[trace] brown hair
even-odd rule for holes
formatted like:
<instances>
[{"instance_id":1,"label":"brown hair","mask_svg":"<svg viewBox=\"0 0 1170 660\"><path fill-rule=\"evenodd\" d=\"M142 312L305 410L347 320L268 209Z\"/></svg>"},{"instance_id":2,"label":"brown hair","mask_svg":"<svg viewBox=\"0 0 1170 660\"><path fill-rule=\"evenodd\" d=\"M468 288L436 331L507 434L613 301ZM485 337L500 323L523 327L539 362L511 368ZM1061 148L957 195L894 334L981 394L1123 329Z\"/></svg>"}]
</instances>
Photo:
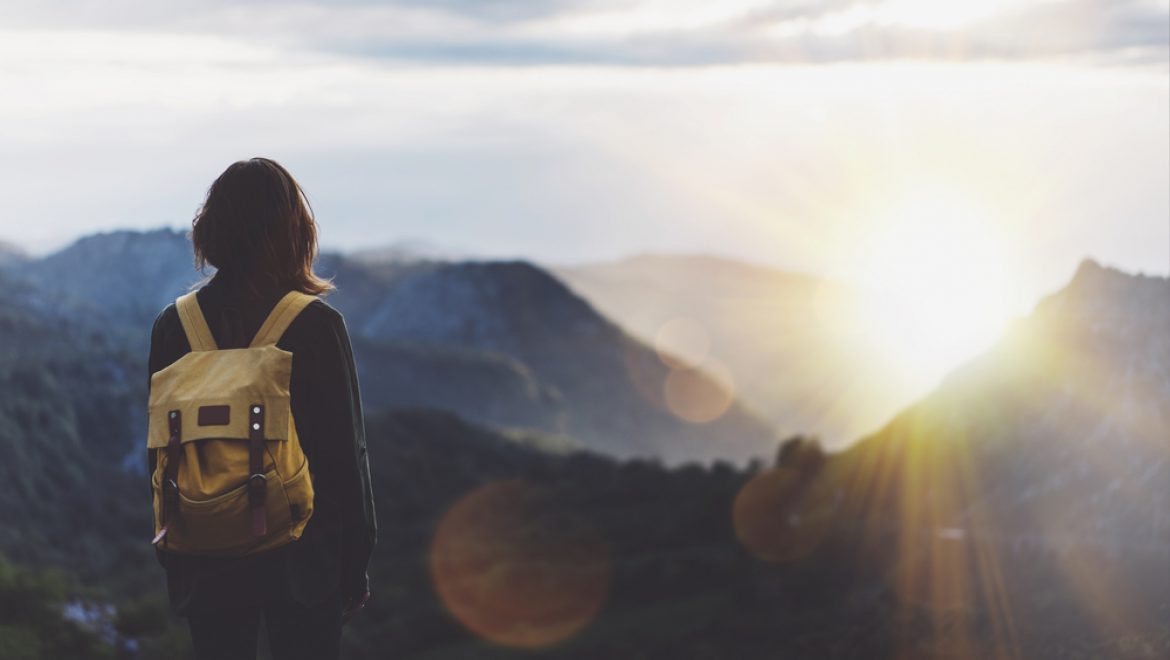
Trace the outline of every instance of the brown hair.
<instances>
[{"instance_id":1,"label":"brown hair","mask_svg":"<svg viewBox=\"0 0 1170 660\"><path fill-rule=\"evenodd\" d=\"M332 284L314 273L313 264L317 255L317 232L312 210L300 186L288 171L275 161L265 158L253 158L231 164L212 184L192 223L191 238L194 249L196 266L202 270L209 264L221 272L241 279L254 294L289 288L314 295L333 290Z\"/></svg>"}]
</instances>

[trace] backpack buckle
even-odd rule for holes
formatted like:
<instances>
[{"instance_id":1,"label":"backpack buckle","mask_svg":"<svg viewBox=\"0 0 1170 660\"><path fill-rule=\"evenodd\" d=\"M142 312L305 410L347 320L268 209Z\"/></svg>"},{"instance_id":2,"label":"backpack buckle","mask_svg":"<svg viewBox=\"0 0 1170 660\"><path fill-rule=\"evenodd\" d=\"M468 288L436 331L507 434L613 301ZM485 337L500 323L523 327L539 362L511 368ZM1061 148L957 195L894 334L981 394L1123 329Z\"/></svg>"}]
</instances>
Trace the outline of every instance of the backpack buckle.
<instances>
[{"instance_id":1,"label":"backpack buckle","mask_svg":"<svg viewBox=\"0 0 1170 660\"><path fill-rule=\"evenodd\" d=\"M254 504L263 504L267 491L267 478L264 474L256 473L251 475L248 481L248 487L249 497Z\"/></svg>"},{"instance_id":2,"label":"backpack buckle","mask_svg":"<svg viewBox=\"0 0 1170 660\"><path fill-rule=\"evenodd\" d=\"M165 479L162 484L163 490L164 505L177 507L179 499L179 491L177 483L174 479Z\"/></svg>"},{"instance_id":3,"label":"backpack buckle","mask_svg":"<svg viewBox=\"0 0 1170 660\"><path fill-rule=\"evenodd\" d=\"M256 537L264 537L267 533L266 513L265 504L267 489L267 479L264 474L253 473L248 481L248 491L250 503L252 535Z\"/></svg>"}]
</instances>

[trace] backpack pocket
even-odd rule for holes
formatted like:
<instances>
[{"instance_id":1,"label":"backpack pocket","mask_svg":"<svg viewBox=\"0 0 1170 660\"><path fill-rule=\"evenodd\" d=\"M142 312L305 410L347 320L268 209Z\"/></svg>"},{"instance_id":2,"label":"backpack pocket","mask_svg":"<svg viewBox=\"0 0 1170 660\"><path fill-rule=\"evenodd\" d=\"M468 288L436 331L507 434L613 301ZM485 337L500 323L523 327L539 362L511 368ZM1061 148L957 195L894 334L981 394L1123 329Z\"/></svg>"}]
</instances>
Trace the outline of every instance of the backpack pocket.
<instances>
[{"instance_id":1,"label":"backpack pocket","mask_svg":"<svg viewBox=\"0 0 1170 660\"><path fill-rule=\"evenodd\" d=\"M183 494L181 486L179 512L172 535L173 551L189 554L230 556L249 554L282 545L290 541L289 532L292 526L291 514L284 487L276 470L266 472L267 493L265 500L268 533L261 537L253 536L251 522L251 504L246 481L229 491L208 499L193 499Z\"/></svg>"},{"instance_id":2,"label":"backpack pocket","mask_svg":"<svg viewBox=\"0 0 1170 660\"><path fill-rule=\"evenodd\" d=\"M283 482L283 491L286 498L290 523L289 535L294 539L298 539L313 513L314 492L307 461L302 462L301 467L289 478Z\"/></svg>"}]
</instances>

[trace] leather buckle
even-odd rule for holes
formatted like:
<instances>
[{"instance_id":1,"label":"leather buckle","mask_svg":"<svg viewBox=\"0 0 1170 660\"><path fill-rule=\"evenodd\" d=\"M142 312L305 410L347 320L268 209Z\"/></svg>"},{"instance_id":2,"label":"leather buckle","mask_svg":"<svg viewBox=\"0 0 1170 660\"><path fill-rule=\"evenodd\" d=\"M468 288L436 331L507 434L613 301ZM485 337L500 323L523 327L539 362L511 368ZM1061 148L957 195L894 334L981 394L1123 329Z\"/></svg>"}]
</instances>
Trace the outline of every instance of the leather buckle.
<instances>
[{"instance_id":1,"label":"leather buckle","mask_svg":"<svg viewBox=\"0 0 1170 660\"><path fill-rule=\"evenodd\" d=\"M267 477L263 474L256 473L251 475L248 482L249 496L256 502L263 502L267 492Z\"/></svg>"},{"instance_id":2,"label":"leather buckle","mask_svg":"<svg viewBox=\"0 0 1170 660\"><path fill-rule=\"evenodd\" d=\"M163 492L164 502L168 504L178 504L179 490L176 481L173 479L166 479L163 483Z\"/></svg>"}]
</instances>

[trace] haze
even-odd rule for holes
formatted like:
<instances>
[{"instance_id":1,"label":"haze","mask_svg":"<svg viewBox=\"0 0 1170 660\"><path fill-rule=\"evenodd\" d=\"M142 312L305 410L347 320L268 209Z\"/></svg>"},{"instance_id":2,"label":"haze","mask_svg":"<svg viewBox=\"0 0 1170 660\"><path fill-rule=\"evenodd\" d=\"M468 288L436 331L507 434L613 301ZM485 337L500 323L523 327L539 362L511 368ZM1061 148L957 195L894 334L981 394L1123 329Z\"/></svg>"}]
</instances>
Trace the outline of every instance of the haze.
<instances>
[{"instance_id":1,"label":"haze","mask_svg":"<svg viewBox=\"0 0 1170 660\"><path fill-rule=\"evenodd\" d=\"M665 2L650 0L503 2L95 2L6 3L0 45L0 238L45 253L84 233L123 227L186 226L209 182L232 160L262 154L283 161L310 191L327 248L356 249L411 239L461 254L573 264L643 252L711 252L790 269L860 281L875 274L858 266L859 244L882 231L890 206L919 206L942 189L1004 249L967 256L964 266L1013 283L1000 307L1021 314L1039 295L1062 285L1086 255L1133 272L1166 273L1170 264L1168 2L1085 0L990 3L834 0L827 2Z\"/></svg>"}]
</instances>

